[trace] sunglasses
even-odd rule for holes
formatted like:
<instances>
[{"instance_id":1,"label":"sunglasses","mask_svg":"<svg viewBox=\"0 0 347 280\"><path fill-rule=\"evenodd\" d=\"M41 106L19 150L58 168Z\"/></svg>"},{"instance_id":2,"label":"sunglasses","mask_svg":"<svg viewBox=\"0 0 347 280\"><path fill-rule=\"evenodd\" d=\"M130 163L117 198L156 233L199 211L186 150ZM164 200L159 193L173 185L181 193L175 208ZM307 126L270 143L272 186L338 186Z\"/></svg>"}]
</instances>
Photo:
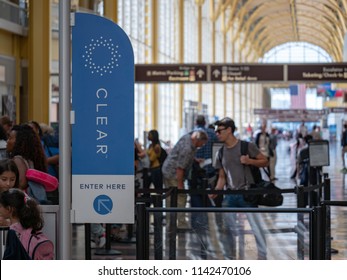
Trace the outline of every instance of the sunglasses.
<instances>
[{"instance_id":1,"label":"sunglasses","mask_svg":"<svg viewBox=\"0 0 347 280\"><path fill-rule=\"evenodd\" d=\"M229 129L227 128L222 128L220 129L215 130L216 135L217 134L220 134L221 132L221 131Z\"/></svg>"}]
</instances>

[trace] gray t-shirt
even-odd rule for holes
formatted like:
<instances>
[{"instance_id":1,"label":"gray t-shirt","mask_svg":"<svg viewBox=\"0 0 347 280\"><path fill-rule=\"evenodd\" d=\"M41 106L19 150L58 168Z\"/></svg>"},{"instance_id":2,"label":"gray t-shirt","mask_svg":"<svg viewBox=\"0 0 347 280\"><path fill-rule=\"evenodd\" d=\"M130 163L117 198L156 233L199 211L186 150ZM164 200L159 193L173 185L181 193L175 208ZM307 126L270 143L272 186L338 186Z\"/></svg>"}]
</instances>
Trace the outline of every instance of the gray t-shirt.
<instances>
[{"instance_id":1,"label":"gray t-shirt","mask_svg":"<svg viewBox=\"0 0 347 280\"><path fill-rule=\"evenodd\" d=\"M241 164L240 158L241 156L241 141L238 141L236 145L232 148L228 148L224 144L223 151L222 163L220 162L219 157L220 149L216 155L215 168L218 169L223 167L225 174L227 183L227 188L232 189L245 189L247 184L253 184L254 182L253 178L251 174L250 168L246 165ZM248 144L248 154L250 158L255 158L260 152L254 143L250 142Z\"/></svg>"}]
</instances>

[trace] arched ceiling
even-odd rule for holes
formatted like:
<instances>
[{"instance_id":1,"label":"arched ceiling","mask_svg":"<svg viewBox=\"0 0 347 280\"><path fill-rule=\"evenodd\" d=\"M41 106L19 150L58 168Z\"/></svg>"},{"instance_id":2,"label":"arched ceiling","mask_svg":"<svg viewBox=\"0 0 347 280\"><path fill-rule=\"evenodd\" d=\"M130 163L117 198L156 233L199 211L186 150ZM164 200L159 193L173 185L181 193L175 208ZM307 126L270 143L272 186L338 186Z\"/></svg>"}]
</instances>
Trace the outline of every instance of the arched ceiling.
<instances>
[{"instance_id":1,"label":"arched ceiling","mask_svg":"<svg viewBox=\"0 0 347 280\"><path fill-rule=\"evenodd\" d=\"M236 26L237 30L233 36L234 40L241 39L241 47L252 46L258 57L263 57L266 52L279 45L290 42L307 42L318 46L325 50L332 58L336 62L342 61L343 57L343 52L344 38L347 28L347 0L210 0L211 20L218 20L222 15L223 23L223 31L228 32L232 26Z\"/></svg>"}]
</instances>

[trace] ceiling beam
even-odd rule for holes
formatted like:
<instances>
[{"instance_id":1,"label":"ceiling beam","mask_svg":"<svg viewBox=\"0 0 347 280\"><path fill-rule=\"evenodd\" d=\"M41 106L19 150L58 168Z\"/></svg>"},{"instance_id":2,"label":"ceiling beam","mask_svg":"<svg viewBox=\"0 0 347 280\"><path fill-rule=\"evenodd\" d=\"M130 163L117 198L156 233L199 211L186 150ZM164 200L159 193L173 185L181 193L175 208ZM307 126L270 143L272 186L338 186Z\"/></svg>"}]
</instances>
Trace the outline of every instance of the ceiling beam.
<instances>
[{"instance_id":1,"label":"ceiling beam","mask_svg":"<svg viewBox=\"0 0 347 280\"><path fill-rule=\"evenodd\" d=\"M296 0L290 0L290 5L291 17L293 25L293 31L296 42L300 40L298 32L297 19L296 4Z\"/></svg>"}]
</instances>

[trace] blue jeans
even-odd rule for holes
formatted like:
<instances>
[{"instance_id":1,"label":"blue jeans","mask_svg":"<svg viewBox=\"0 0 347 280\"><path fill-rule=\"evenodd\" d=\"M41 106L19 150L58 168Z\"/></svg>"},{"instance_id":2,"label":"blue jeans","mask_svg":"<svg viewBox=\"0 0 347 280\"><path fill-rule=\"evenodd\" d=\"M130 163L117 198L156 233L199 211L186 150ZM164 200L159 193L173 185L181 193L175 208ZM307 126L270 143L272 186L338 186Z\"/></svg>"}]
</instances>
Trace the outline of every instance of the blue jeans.
<instances>
[{"instance_id":1,"label":"blue jeans","mask_svg":"<svg viewBox=\"0 0 347 280\"><path fill-rule=\"evenodd\" d=\"M254 234L258 251L258 259L266 259L267 252L266 247L266 241L265 230L261 224L261 213L246 213L248 220ZM252 204L245 201L242 194L235 194L230 195L225 195L222 205L223 207L238 208L259 207L256 205ZM227 213L225 219L227 230L231 235L236 236L240 236L243 229L238 226L238 221L236 213Z\"/></svg>"}]
</instances>

